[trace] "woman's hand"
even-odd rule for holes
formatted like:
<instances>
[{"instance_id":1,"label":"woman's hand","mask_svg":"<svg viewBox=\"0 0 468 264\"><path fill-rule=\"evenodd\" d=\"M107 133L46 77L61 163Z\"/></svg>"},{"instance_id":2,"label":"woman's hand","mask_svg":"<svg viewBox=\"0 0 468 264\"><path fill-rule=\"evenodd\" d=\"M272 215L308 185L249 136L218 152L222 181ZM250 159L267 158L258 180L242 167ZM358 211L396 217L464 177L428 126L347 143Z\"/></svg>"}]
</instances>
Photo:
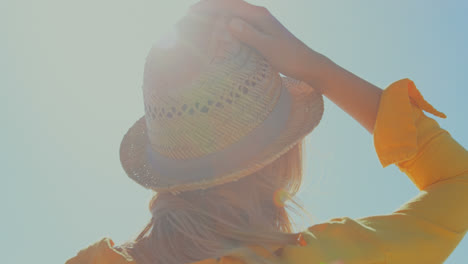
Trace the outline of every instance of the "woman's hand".
<instances>
[{"instance_id":1,"label":"woman's hand","mask_svg":"<svg viewBox=\"0 0 468 264\"><path fill-rule=\"evenodd\" d=\"M325 57L309 48L284 27L266 8L252 5L242 0L204 0L192 6L192 11L201 13L220 14L233 18L229 24L228 28L233 35L241 41L257 49L272 65L276 70L285 75L296 79L308 82L310 84L315 83L317 79L322 76L321 71L329 60Z\"/></svg>"},{"instance_id":2,"label":"woman's hand","mask_svg":"<svg viewBox=\"0 0 468 264\"><path fill-rule=\"evenodd\" d=\"M359 122L365 128L372 134L380 102L381 90L375 86L334 63L326 57L309 48L291 33L276 19L272 16L266 8L252 5L242 0L203 0L192 7L192 11L197 12L223 15L232 18L229 27L232 34L240 40L254 47L282 74L305 82L316 89L320 90L332 101Z\"/></svg>"}]
</instances>

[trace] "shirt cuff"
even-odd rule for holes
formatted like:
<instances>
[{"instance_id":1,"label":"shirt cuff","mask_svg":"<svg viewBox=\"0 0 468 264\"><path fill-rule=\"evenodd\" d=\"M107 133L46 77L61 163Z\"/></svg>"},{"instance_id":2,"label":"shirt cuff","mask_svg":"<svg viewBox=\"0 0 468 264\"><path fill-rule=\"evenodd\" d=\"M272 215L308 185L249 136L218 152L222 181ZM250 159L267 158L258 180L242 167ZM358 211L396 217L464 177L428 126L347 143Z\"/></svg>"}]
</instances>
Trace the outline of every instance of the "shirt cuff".
<instances>
[{"instance_id":1,"label":"shirt cuff","mask_svg":"<svg viewBox=\"0 0 468 264\"><path fill-rule=\"evenodd\" d=\"M422 124L420 120L424 114L422 110L439 117L446 118L445 114L438 111L430 104L425 100L412 81L408 79L403 79L393 83L383 91L381 98L374 131L374 145L379 159L383 167L396 163L409 160L414 157L418 152L418 142L421 143L421 140L426 140L441 130L437 123L433 120Z\"/></svg>"}]
</instances>

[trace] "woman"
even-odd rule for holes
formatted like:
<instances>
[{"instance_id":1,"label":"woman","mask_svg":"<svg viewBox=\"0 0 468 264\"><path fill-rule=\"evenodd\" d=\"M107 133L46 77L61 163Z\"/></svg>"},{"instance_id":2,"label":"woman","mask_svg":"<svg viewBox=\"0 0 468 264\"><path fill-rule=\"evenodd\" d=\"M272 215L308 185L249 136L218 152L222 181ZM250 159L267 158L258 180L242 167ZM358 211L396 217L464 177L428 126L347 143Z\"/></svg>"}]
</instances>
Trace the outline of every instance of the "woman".
<instances>
[{"instance_id":1,"label":"woman","mask_svg":"<svg viewBox=\"0 0 468 264\"><path fill-rule=\"evenodd\" d=\"M279 23L265 8L254 6L240 0L206 0L194 5L191 12L179 25L179 39L170 50L157 47L151 51L146 63L144 84L145 116L132 127L124 138L121 148L122 165L130 177L143 186L158 192L149 205L153 218L137 238L120 246L114 246L112 240L104 239L81 251L66 263L217 263L442 263L462 239L468 229L468 152L432 119L426 116L423 111L445 118L424 99L411 80L398 80L383 91L335 64L331 60L307 47ZM302 174L302 138L314 129L321 117L323 104L318 91L342 108L374 136L376 152L383 166L396 164L422 192L391 214L357 219L339 218L313 226L298 234L292 232L291 223L285 210L285 200L292 198L299 187ZM189 104L180 103L182 95L195 100ZM279 79L272 68L293 79ZM217 94L215 102L203 99L213 93ZM258 51L263 57L251 51L249 46ZM230 34L224 31L225 24Z\"/></svg>"}]
</instances>

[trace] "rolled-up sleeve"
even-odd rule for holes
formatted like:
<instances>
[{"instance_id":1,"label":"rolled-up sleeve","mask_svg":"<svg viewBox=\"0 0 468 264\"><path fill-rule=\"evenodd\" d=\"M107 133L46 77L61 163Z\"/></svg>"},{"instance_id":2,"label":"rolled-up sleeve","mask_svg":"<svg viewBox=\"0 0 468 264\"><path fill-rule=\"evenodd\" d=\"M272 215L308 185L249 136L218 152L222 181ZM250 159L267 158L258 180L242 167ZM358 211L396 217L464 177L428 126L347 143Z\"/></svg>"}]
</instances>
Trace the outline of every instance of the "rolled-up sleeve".
<instances>
[{"instance_id":1,"label":"rolled-up sleeve","mask_svg":"<svg viewBox=\"0 0 468 264\"><path fill-rule=\"evenodd\" d=\"M441 128L435 120L426 116L424 111L440 117L446 117L425 100L411 80L404 79L394 83L384 91L382 98L375 129L374 141L377 154L383 166L394 164L411 179L420 191L418 195L403 205L391 215L379 220L378 217L361 219L360 221L372 227L382 229L380 233L384 242L388 243L387 247L392 263L401 263L409 258L419 262L423 259L428 263L441 263L447 258L464 236L468 228L468 152L458 143L451 136L447 131ZM385 229L391 230L399 235L395 235Z\"/></svg>"},{"instance_id":2,"label":"rolled-up sleeve","mask_svg":"<svg viewBox=\"0 0 468 264\"><path fill-rule=\"evenodd\" d=\"M468 228L468 152L452 138L448 132L440 127L435 120L426 116L425 112L444 118L444 114L438 111L425 100L411 80L403 79L392 84L383 91L379 107L374 134L375 148L380 161L384 167L393 164L406 174L420 191L419 194L391 214L352 219L346 217L333 219L325 223L312 226L303 234L307 242L305 247L291 247L286 252L291 259L301 258L312 260L309 263L369 263L443 263L463 238Z\"/></svg>"}]
</instances>

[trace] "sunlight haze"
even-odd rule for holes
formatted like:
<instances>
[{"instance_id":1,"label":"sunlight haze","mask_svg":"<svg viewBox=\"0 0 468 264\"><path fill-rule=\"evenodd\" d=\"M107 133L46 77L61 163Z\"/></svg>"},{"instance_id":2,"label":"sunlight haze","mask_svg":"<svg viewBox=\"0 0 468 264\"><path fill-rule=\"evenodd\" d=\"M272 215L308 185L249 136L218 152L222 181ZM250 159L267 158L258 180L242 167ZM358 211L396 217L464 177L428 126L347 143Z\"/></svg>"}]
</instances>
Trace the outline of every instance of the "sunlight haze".
<instances>
[{"instance_id":1,"label":"sunlight haze","mask_svg":"<svg viewBox=\"0 0 468 264\"><path fill-rule=\"evenodd\" d=\"M6 182L1 193L3 212L0 243L3 263L63 263L82 249L104 237L110 237L118 244L133 238L151 217L147 205L152 194L128 178L121 167L118 152L121 139L130 126L144 114L141 90L145 57L152 45L165 36L160 45L170 45L172 39L167 35L173 25L195 1L160 1L156 0L110 1L8 0L0 4L0 43L1 135L3 177ZM468 132L466 102L468 95L468 30L468 1L376 1L372 0L340 1L288 1L250 1L266 7L292 32L314 50L324 54L343 67L383 89L401 78L411 78L427 100L449 117L444 120L435 118L464 147L468 147ZM337 217L347 216L353 218L390 213L419 192L412 182L394 166L383 169L376 156L371 135L327 99L322 123L307 138L305 179L299 197L313 219L295 217L300 229ZM464 238L446 263L459 264L468 262L468 239Z\"/></svg>"}]
</instances>

